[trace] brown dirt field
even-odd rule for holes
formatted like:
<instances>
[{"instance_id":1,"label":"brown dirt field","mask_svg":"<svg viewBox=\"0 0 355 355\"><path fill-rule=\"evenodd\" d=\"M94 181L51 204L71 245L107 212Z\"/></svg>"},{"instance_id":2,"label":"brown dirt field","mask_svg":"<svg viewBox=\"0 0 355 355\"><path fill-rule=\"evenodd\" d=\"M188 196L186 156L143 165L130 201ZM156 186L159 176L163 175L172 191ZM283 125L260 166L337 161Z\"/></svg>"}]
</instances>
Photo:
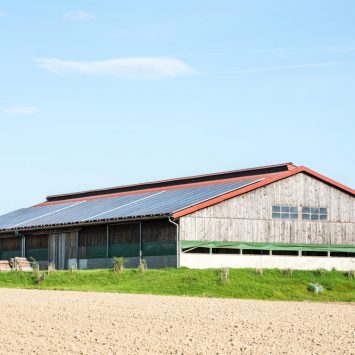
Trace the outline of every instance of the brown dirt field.
<instances>
[{"instance_id":1,"label":"brown dirt field","mask_svg":"<svg viewBox=\"0 0 355 355\"><path fill-rule=\"evenodd\" d=\"M316 354L355 354L355 304L345 304L297 302L280 302L157 296L101 293L0 289L0 354L51 354L55 353L68 354Z\"/></svg>"}]
</instances>

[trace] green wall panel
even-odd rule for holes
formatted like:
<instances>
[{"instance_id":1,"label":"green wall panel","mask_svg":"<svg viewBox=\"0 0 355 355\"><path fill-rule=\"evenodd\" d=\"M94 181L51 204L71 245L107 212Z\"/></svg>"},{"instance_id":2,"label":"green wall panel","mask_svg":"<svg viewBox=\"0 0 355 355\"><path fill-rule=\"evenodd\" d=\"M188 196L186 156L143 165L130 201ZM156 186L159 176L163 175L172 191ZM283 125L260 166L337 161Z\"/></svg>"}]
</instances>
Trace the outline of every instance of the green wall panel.
<instances>
[{"instance_id":1,"label":"green wall panel","mask_svg":"<svg viewBox=\"0 0 355 355\"><path fill-rule=\"evenodd\" d=\"M92 246L87 246L86 249L86 257L84 257L88 259L95 258L105 258L106 256L106 245L96 245Z\"/></svg>"},{"instance_id":2,"label":"green wall panel","mask_svg":"<svg viewBox=\"0 0 355 355\"><path fill-rule=\"evenodd\" d=\"M22 256L21 255L21 250L11 250L7 251L0 251L0 259L3 260L7 260L11 258L18 257Z\"/></svg>"},{"instance_id":3,"label":"green wall panel","mask_svg":"<svg viewBox=\"0 0 355 355\"><path fill-rule=\"evenodd\" d=\"M48 249L46 248L42 248L44 249L30 249L26 250L26 257L35 259L37 261L47 261L48 259Z\"/></svg>"},{"instance_id":4,"label":"green wall panel","mask_svg":"<svg viewBox=\"0 0 355 355\"><path fill-rule=\"evenodd\" d=\"M139 243L123 243L121 244L111 244L109 247L109 257L134 257L139 256Z\"/></svg>"},{"instance_id":5,"label":"green wall panel","mask_svg":"<svg viewBox=\"0 0 355 355\"><path fill-rule=\"evenodd\" d=\"M163 241L161 242L157 242L143 243L142 252L143 252L143 256L155 256L172 255L176 255L176 242L174 241Z\"/></svg>"}]
</instances>

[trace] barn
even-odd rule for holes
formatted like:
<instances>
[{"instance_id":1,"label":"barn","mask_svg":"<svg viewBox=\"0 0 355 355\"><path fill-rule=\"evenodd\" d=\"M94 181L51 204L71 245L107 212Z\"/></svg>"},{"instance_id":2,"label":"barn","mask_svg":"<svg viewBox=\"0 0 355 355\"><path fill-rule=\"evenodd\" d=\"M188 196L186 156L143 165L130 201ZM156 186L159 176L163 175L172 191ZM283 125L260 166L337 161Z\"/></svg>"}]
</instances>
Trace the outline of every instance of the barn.
<instances>
[{"instance_id":1,"label":"barn","mask_svg":"<svg viewBox=\"0 0 355 355\"><path fill-rule=\"evenodd\" d=\"M128 267L136 267L142 257L146 260L148 268L173 267L208 268L213 267L319 269L355 270L355 207L354 190L308 168L290 163L238 170L96 190L49 196L43 203L14 211L0 217L0 260L21 256L37 260L43 268L50 266L59 269L88 269L112 267L113 257L120 256L125 257Z\"/></svg>"}]
</instances>

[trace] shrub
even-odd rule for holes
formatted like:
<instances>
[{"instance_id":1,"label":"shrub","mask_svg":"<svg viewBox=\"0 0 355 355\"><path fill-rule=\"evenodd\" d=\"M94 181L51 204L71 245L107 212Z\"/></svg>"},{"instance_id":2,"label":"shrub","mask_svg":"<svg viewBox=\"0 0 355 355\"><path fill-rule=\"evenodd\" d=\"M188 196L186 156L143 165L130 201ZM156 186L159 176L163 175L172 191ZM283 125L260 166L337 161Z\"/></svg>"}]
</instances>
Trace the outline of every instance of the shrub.
<instances>
[{"instance_id":1,"label":"shrub","mask_svg":"<svg viewBox=\"0 0 355 355\"><path fill-rule=\"evenodd\" d=\"M142 259L139 261L138 268L137 267L138 271L144 273L147 269L147 264L145 259Z\"/></svg>"},{"instance_id":2,"label":"shrub","mask_svg":"<svg viewBox=\"0 0 355 355\"><path fill-rule=\"evenodd\" d=\"M325 275L327 272L327 270L323 269L318 269L314 271L315 275L320 276Z\"/></svg>"},{"instance_id":3,"label":"shrub","mask_svg":"<svg viewBox=\"0 0 355 355\"><path fill-rule=\"evenodd\" d=\"M113 260L113 271L117 272L118 273L122 273L124 270L124 266L127 260L122 257L114 257Z\"/></svg>"},{"instance_id":4,"label":"shrub","mask_svg":"<svg viewBox=\"0 0 355 355\"><path fill-rule=\"evenodd\" d=\"M314 283L309 283L308 287L308 291L313 292L317 294L322 293L324 291L324 287L322 285Z\"/></svg>"},{"instance_id":5,"label":"shrub","mask_svg":"<svg viewBox=\"0 0 355 355\"><path fill-rule=\"evenodd\" d=\"M292 269L283 269L282 271L281 269L281 274L284 276L290 276L291 278L293 271Z\"/></svg>"},{"instance_id":6,"label":"shrub","mask_svg":"<svg viewBox=\"0 0 355 355\"><path fill-rule=\"evenodd\" d=\"M263 269L261 268L256 268L255 271L256 274L262 276L263 274Z\"/></svg>"},{"instance_id":7,"label":"shrub","mask_svg":"<svg viewBox=\"0 0 355 355\"><path fill-rule=\"evenodd\" d=\"M33 258L30 258L30 262L32 269L32 278L35 283L38 284L43 281L45 280L45 276L44 272L41 272L39 267L39 263Z\"/></svg>"},{"instance_id":8,"label":"shrub","mask_svg":"<svg viewBox=\"0 0 355 355\"><path fill-rule=\"evenodd\" d=\"M230 281L230 269L228 268L221 268L218 270L219 282L222 286Z\"/></svg>"}]
</instances>

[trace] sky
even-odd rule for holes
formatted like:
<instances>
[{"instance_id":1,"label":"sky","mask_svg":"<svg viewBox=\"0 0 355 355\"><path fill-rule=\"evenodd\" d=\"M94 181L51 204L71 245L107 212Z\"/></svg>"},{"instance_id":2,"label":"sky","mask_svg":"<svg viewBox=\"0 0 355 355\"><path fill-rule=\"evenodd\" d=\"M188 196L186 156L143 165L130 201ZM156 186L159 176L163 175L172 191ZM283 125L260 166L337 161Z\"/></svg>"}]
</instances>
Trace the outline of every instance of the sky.
<instances>
[{"instance_id":1,"label":"sky","mask_svg":"<svg viewBox=\"0 0 355 355\"><path fill-rule=\"evenodd\" d=\"M355 2L342 0L259 1L247 0L214 1L202 0L157 1L77 0L38 1L0 0L0 214L44 201L47 195L257 166L287 162L307 166L354 189L355 181Z\"/></svg>"}]
</instances>

